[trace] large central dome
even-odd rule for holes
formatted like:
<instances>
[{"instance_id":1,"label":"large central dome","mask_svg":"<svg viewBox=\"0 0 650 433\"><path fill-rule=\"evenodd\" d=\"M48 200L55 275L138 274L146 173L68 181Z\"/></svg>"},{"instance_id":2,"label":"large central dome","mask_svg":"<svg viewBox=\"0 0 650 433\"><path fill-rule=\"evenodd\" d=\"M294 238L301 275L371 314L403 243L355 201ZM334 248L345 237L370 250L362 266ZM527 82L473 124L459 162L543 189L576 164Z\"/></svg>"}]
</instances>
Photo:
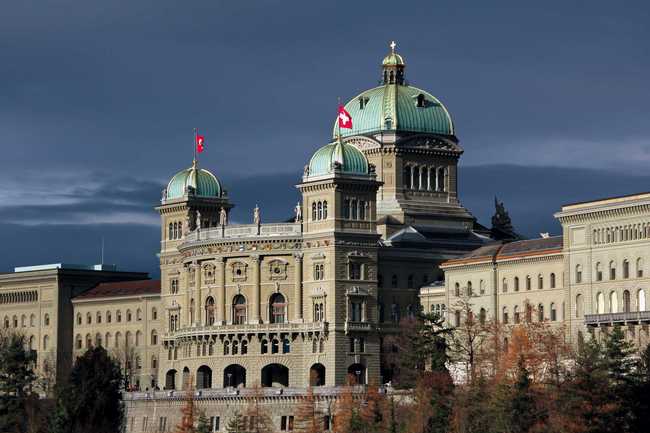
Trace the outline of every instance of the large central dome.
<instances>
[{"instance_id":1,"label":"large central dome","mask_svg":"<svg viewBox=\"0 0 650 433\"><path fill-rule=\"evenodd\" d=\"M402 56L396 53L393 46L390 54L382 61L383 71L383 84L359 94L345 104L345 109L351 114L353 121L353 129L341 129L341 136L364 135L385 132L406 132L439 134L451 136L455 135L453 123L450 114L444 106L436 97L425 91L407 84L403 74L405 66ZM332 131L335 138L338 133L338 128L336 120Z\"/></svg>"}]
</instances>

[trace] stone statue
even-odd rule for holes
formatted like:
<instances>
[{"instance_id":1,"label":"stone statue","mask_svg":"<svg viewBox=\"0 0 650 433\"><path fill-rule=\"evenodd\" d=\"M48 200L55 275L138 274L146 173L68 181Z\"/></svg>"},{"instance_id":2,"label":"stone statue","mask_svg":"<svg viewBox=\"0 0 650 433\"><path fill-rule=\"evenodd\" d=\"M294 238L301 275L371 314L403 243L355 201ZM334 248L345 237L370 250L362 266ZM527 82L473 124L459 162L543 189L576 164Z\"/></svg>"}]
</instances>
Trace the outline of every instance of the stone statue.
<instances>
[{"instance_id":1,"label":"stone statue","mask_svg":"<svg viewBox=\"0 0 650 433\"><path fill-rule=\"evenodd\" d=\"M257 204L256 205L253 212L253 220L254 224L259 225L261 224L260 210Z\"/></svg>"},{"instance_id":2,"label":"stone statue","mask_svg":"<svg viewBox=\"0 0 650 433\"><path fill-rule=\"evenodd\" d=\"M223 226L227 225L227 213L223 207L221 207L219 217L219 223L222 227Z\"/></svg>"},{"instance_id":3,"label":"stone statue","mask_svg":"<svg viewBox=\"0 0 650 433\"><path fill-rule=\"evenodd\" d=\"M188 212L185 219L185 225L187 232L191 232L192 231L191 226L191 214Z\"/></svg>"},{"instance_id":4,"label":"stone statue","mask_svg":"<svg viewBox=\"0 0 650 433\"><path fill-rule=\"evenodd\" d=\"M295 222L299 222L302 221L302 209L301 204L302 203L298 202L294 209L295 213Z\"/></svg>"},{"instance_id":5,"label":"stone statue","mask_svg":"<svg viewBox=\"0 0 650 433\"><path fill-rule=\"evenodd\" d=\"M304 176L308 176L309 174L309 165L305 165L304 167L303 174Z\"/></svg>"},{"instance_id":6,"label":"stone statue","mask_svg":"<svg viewBox=\"0 0 650 433\"><path fill-rule=\"evenodd\" d=\"M494 200L495 206L495 212L491 219L492 225L491 231L494 238L501 240L516 240L522 238L515 231L510 217L503 203L498 201L496 195Z\"/></svg>"},{"instance_id":7,"label":"stone statue","mask_svg":"<svg viewBox=\"0 0 650 433\"><path fill-rule=\"evenodd\" d=\"M196 217L196 223L195 221L196 226L196 230L199 230L201 227L201 215L200 211L197 210Z\"/></svg>"},{"instance_id":8,"label":"stone statue","mask_svg":"<svg viewBox=\"0 0 650 433\"><path fill-rule=\"evenodd\" d=\"M163 188L162 192L161 201L162 202L166 201L167 199L167 188Z\"/></svg>"}]
</instances>

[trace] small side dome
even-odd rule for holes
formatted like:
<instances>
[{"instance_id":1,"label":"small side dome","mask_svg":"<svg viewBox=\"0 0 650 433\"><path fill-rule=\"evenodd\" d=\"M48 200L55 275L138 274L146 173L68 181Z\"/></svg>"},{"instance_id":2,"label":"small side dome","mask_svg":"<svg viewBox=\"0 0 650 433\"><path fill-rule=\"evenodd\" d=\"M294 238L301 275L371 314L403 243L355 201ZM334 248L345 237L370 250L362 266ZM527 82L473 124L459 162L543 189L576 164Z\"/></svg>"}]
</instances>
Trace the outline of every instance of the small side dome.
<instances>
[{"instance_id":1,"label":"small side dome","mask_svg":"<svg viewBox=\"0 0 650 433\"><path fill-rule=\"evenodd\" d=\"M171 200L181 198L190 193L195 196L204 197L218 198L222 197L223 193L220 181L210 171L203 169L199 169L195 160L191 167L179 172L168 182L166 199Z\"/></svg>"},{"instance_id":2,"label":"small side dome","mask_svg":"<svg viewBox=\"0 0 650 433\"><path fill-rule=\"evenodd\" d=\"M353 145L338 141L325 145L316 151L310 160L306 175L310 177L331 174L337 170L343 174L366 175L370 173L368 160L364 154Z\"/></svg>"}]
</instances>

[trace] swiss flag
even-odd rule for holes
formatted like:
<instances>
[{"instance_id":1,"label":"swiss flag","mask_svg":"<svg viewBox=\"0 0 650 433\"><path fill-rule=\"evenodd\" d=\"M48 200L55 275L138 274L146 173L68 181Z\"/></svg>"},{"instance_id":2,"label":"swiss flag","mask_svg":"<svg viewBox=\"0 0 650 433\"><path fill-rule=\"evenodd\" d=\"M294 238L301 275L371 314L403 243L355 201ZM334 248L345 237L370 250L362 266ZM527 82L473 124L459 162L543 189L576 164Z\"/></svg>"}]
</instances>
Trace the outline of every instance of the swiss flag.
<instances>
[{"instance_id":1,"label":"swiss flag","mask_svg":"<svg viewBox=\"0 0 650 433\"><path fill-rule=\"evenodd\" d=\"M339 127L341 128L352 129L352 119L351 115L347 112L343 106L344 105L339 105L338 112L338 117Z\"/></svg>"},{"instance_id":2,"label":"swiss flag","mask_svg":"<svg viewBox=\"0 0 650 433\"><path fill-rule=\"evenodd\" d=\"M196 149L198 153L202 153L204 149L204 136L200 135L196 135Z\"/></svg>"}]
</instances>

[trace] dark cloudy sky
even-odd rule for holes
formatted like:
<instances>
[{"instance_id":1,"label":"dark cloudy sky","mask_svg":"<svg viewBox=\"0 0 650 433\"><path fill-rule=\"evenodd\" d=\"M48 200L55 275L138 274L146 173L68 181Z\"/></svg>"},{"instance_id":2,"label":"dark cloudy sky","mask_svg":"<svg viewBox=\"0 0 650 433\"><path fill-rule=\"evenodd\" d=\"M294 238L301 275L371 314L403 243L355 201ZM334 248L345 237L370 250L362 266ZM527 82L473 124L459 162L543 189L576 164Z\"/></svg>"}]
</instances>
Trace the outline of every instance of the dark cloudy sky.
<instances>
[{"instance_id":1,"label":"dark cloudy sky","mask_svg":"<svg viewBox=\"0 0 650 433\"><path fill-rule=\"evenodd\" d=\"M484 224L489 220L494 193L504 198L517 227L531 237L541 231L559 231L551 216L562 202L649 190L650 134L650 4L646 1L492 1L242 1L94 0L48 2L27 0L4 3L0 11L0 210L0 271L19 265L61 261L96 262L102 235L106 238L106 258L123 268L156 271L157 217L152 210L168 177L191 162L192 127L199 127L206 137L207 150L200 164L216 172L238 206L235 218L244 221L257 200L266 219L284 219L297 199L293 188L309 155L329 138L337 97L348 98L377 83L380 61L393 38L407 61L407 79L442 99L452 114L464 152L460 176L461 200Z\"/></svg>"}]
</instances>

